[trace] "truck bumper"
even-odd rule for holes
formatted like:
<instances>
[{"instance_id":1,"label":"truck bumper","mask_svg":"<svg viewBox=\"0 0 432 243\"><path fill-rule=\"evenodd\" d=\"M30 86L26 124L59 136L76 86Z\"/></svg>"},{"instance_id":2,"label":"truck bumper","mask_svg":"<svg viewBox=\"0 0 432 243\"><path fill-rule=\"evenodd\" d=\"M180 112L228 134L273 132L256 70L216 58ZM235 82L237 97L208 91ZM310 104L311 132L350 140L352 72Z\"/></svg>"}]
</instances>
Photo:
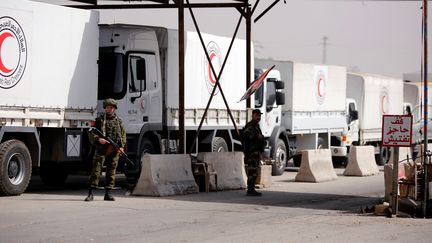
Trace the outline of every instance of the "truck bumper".
<instances>
[{"instance_id":1,"label":"truck bumper","mask_svg":"<svg viewBox=\"0 0 432 243\"><path fill-rule=\"evenodd\" d=\"M335 157L346 157L347 155L347 149L348 148L344 147L331 146L330 148L332 156Z\"/></svg>"}]
</instances>

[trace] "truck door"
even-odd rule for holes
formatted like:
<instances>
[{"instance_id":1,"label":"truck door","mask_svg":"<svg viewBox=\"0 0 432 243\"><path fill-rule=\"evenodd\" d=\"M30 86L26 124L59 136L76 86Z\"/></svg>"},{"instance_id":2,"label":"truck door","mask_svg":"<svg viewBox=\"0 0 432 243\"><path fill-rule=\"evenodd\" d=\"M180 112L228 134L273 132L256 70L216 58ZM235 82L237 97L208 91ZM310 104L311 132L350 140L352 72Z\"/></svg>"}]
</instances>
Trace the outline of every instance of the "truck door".
<instances>
[{"instance_id":1,"label":"truck door","mask_svg":"<svg viewBox=\"0 0 432 243\"><path fill-rule=\"evenodd\" d=\"M127 55L128 57L127 67L128 71L128 98L127 102L128 106L128 124L127 122L128 130L132 133L139 133L143 124L145 123L158 122L161 118L161 105L162 100L160 94L161 89L157 69L157 58L155 53L143 52L132 52Z\"/></svg>"}]
</instances>

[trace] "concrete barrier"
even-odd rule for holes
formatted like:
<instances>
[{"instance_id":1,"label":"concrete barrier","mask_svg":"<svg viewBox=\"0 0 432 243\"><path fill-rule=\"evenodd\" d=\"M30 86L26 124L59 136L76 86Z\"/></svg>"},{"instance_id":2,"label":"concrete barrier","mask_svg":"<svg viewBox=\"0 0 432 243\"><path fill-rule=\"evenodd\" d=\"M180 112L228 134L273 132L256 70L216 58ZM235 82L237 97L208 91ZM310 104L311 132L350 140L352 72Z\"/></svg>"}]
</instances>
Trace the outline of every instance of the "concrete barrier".
<instances>
[{"instance_id":1,"label":"concrete barrier","mask_svg":"<svg viewBox=\"0 0 432 243\"><path fill-rule=\"evenodd\" d=\"M195 181L191 168L191 160L190 156L186 154L154 155L145 154L142 158L142 169L140 177L137 184L131 195L157 196L166 196L186 194L195 193L199 193L199 188Z\"/></svg>"},{"instance_id":2,"label":"concrete barrier","mask_svg":"<svg viewBox=\"0 0 432 243\"><path fill-rule=\"evenodd\" d=\"M217 190L227 190L242 189L246 188L246 184L247 178L245 171L244 164L244 157L242 152L221 152L217 153L213 152L198 153L198 159L209 164L217 174ZM213 180L210 180L210 185L212 188L216 188Z\"/></svg>"},{"instance_id":3,"label":"concrete barrier","mask_svg":"<svg viewBox=\"0 0 432 243\"><path fill-rule=\"evenodd\" d=\"M379 173L378 167L375 161L374 152L374 146L351 146L347 166L344 172L344 176L366 176L375 175Z\"/></svg>"},{"instance_id":4,"label":"concrete barrier","mask_svg":"<svg viewBox=\"0 0 432 243\"><path fill-rule=\"evenodd\" d=\"M317 150L306 150L302 151L302 158L300 167L298 172L295 178L295 181L300 182L321 182L333 180L337 180L337 175L333 167L331 155L331 151L328 149L319 149Z\"/></svg>"},{"instance_id":5,"label":"concrete barrier","mask_svg":"<svg viewBox=\"0 0 432 243\"><path fill-rule=\"evenodd\" d=\"M266 188L271 187L272 181L271 175L272 173L272 165L262 165L258 168L257 173L256 186L260 188Z\"/></svg>"}]
</instances>

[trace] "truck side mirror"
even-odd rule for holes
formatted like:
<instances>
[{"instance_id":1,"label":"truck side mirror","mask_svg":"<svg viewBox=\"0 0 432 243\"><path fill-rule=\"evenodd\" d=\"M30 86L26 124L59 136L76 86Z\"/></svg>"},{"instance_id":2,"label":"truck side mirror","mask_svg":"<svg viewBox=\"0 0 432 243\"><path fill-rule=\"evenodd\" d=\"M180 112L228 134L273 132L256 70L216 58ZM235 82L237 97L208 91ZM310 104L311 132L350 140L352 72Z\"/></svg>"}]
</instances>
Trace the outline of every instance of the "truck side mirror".
<instances>
[{"instance_id":1,"label":"truck side mirror","mask_svg":"<svg viewBox=\"0 0 432 243\"><path fill-rule=\"evenodd\" d=\"M351 110L349 116L350 114L350 120L351 122L357 120L358 120L358 110Z\"/></svg>"},{"instance_id":2,"label":"truck side mirror","mask_svg":"<svg viewBox=\"0 0 432 243\"><path fill-rule=\"evenodd\" d=\"M284 89L284 83L285 85L284 81L275 81L275 86L277 90Z\"/></svg>"},{"instance_id":3,"label":"truck side mirror","mask_svg":"<svg viewBox=\"0 0 432 243\"><path fill-rule=\"evenodd\" d=\"M411 106L408 105L407 107L406 105L405 112L406 110L406 114L411 115L412 113Z\"/></svg>"},{"instance_id":4,"label":"truck side mirror","mask_svg":"<svg viewBox=\"0 0 432 243\"><path fill-rule=\"evenodd\" d=\"M279 107L279 105L284 105L285 103L285 94L286 93L277 91L276 94L276 103Z\"/></svg>"}]
</instances>

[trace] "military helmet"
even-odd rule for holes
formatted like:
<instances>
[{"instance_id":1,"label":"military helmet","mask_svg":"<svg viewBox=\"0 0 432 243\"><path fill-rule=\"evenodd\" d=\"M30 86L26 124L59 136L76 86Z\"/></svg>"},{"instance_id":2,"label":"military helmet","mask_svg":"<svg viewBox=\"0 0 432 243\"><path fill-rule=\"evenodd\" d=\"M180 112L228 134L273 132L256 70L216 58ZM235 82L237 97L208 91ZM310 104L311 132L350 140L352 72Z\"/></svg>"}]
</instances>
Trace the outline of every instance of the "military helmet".
<instances>
[{"instance_id":1,"label":"military helmet","mask_svg":"<svg viewBox=\"0 0 432 243\"><path fill-rule=\"evenodd\" d=\"M113 106L116 110L117 108L117 101L111 98L107 98L109 99L105 99L103 103L103 108L105 109L107 105Z\"/></svg>"}]
</instances>

